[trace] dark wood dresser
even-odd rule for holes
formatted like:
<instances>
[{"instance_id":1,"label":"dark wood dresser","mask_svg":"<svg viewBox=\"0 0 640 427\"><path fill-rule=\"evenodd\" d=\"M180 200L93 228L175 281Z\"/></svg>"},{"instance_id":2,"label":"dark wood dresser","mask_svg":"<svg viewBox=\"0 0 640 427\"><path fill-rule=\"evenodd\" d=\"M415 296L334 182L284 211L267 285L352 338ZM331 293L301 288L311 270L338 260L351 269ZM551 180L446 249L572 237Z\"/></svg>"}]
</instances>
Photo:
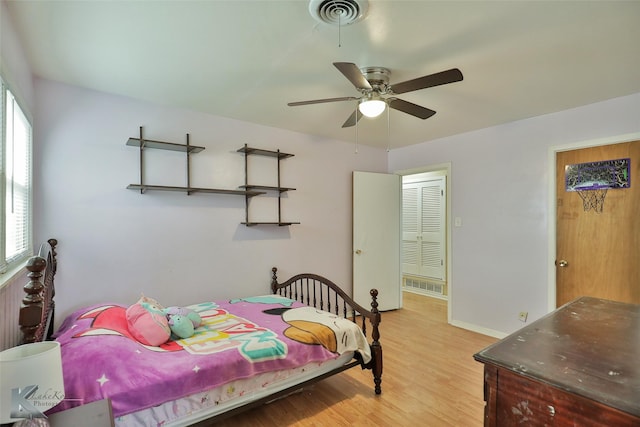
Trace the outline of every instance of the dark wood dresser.
<instances>
[{"instance_id":1,"label":"dark wood dresser","mask_svg":"<svg viewBox=\"0 0 640 427\"><path fill-rule=\"evenodd\" d=\"M565 305L474 355L477 361L484 363L485 426L616 426L640 426L640 306L587 297L583 297Z\"/></svg>"}]
</instances>

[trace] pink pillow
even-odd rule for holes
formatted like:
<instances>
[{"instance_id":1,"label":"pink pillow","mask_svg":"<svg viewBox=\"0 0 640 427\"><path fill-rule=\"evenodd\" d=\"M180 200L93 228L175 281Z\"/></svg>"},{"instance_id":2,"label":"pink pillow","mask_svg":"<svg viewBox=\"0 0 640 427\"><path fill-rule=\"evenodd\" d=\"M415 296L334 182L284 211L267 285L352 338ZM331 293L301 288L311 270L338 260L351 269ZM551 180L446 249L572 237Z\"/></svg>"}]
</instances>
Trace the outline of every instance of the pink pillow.
<instances>
[{"instance_id":1,"label":"pink pillow","mask_svg":"<svg viewBox=\"0 0 640 427\"><path fill-rule=\"evenodd\" d=\"M162 312L162 308L153 300L149 298L143 297L137 303L130 306L126 311L126 316L129 330L133 337L143 344L153 346L158 346L168 341L170 336L171 331L166 318Z\"/></svg>"}]
</instances>

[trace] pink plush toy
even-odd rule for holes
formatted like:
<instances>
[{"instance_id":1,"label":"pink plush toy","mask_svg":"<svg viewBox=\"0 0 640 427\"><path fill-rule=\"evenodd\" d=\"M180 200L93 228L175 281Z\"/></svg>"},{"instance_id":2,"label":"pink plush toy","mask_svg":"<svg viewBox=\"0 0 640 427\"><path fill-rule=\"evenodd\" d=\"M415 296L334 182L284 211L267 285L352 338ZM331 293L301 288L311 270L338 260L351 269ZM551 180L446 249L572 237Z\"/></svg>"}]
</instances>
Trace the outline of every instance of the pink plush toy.
<instances>
[{"instance_id":1,"label":"pink plush toy","mask_svg":"<svg viewBox=\"0 0 640 427\"><path fill-rule=\"evenodd\" d=\"M130 306L126 311L126 316L129 330L136 339L143 344L153 346L158 346L163 344L169 340L171 332L167 319L163 311L163 307L154 299L142 296L137 303Z\"/></svg>"}]
</instances>

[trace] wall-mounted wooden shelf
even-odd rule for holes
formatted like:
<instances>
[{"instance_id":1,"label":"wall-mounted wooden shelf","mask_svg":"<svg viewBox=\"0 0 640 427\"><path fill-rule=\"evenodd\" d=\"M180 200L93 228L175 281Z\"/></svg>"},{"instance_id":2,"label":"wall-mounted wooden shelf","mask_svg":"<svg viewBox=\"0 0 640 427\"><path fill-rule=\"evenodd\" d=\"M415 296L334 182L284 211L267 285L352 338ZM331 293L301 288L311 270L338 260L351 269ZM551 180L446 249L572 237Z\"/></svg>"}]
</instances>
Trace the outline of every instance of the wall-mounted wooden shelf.
<instances>
[{"instance_id":1,"label":"wall-mounted wooden shelf","mask_svg":"<svg viewBox=\"0 0 640 427\"><path fill-rule=\"evenodd\" d=\"M241 224L248 226L248 227L260 225L269 225L288 226L298 224L300 224L300 222L241 222Z\"/></svg>"},{"instance_id":2,"label":"wall-mounted wooden shelf","mask_svg":"<svg viewBox=\"0 0 640 427\"><path fill-rule=\"evenodd\" d=\"M186 135L186 144L143 139L143 128L140 126L140 134L139 138L129 138L126 145L131 146L138 147L140 155L140 184L129 184L126 189L139 190L142 195L147 191L164 191L183 192L189 195L196 193L209 193L218 194L241 195L248 198L265 193L264 191L257 191L254 189L247 188L243 190L228 189L206 188L192 187L190 184L190 155L203 151L205 147L189 145L189 134ZM144 183L144 153L145 149L157 149L180 152L187 154L186 155L187 181L186 186L149 185Z\"/></svg>"},{"instance_id":3,"label":"wall-mounted wooden shelf","mask_svg":"<svg viewBox=\"0 0 640 427\"><path fill-rule=\"evenodd\" d=\"M296 190L295 188L283 187L270 186L254 185L245 185L238 187L240 188L244 188L247 190L255 190L276 191L283 192Z\"/></svg>"},{"instance_id":4,"label":"wall-mounted wooden shelf","mask_svg":"<svg viewBox=\"0 0 640 427\"><path fill-rule=\"evenodd\" d=\"M182 152L197 153L203 151L205 147L194 146L187 144L181 144L169 142L158 141L150 140L146 140L139 138L129 138L126 145L138 147L143 148L150 148Z\"/></svg>"},{"instance_id":5,"label":"wall-mounted wooden shelf","mask_svg":"<svg viewBox=\"0 0 640 427\"><path fill-rule=\"evenodd\" d=\"M245 200L245 210L246 216L245 221L241 223L246 226L267 225L287 226L295 224L300 224L300 222L294 222L282 221L281 206L281 201L282 193L296 190L295 188L289 187L282 187L280 184L280 160L295 156L292 154L280 152L280 150L275 151L253 148L246 145L236 151L244 153L245 159L245 185L238 187L248 191L262 191L266 192L273 191L278 192L278 221L249 221L249 196ZM273 157L277 159L277 186L270 186L249 184L248 171L249 171L248 162L249 155L257 155L269 157Z\"/></svg>"},{"instance_id":6,"label":"wall-mounted wooden shelf","mask_svg":"<svg viewBox=\"0 0 640 427\"><path fill-rule=\"evenodd\" d=\"M236 151L241 152L247 154L251 154L264 156L271 157L276 157L279 159L283 159L289 157L293 157L295 154L291 154L278 151L280 150L275 151L260 149L249 147L245 144L245 146Z\"/></svg>"},{"instance_id":7,"label":"wall-mounted wooden shelf","mask_svg":"<svg viewBox=\"0 0 640 427\"><path fill-rule=\"evenodd\" d=\"M265 194L265 192L254 191L246 190L247 191L239 190L215 189L209 188L188 187L170 186L151 185L129 184L126 189L139 190L143 193L150 190L163 191L186 192L187 194L198 193L211 193L237 195L245 195L251 197L262 194Z\"/></svg>"}]
</instances>

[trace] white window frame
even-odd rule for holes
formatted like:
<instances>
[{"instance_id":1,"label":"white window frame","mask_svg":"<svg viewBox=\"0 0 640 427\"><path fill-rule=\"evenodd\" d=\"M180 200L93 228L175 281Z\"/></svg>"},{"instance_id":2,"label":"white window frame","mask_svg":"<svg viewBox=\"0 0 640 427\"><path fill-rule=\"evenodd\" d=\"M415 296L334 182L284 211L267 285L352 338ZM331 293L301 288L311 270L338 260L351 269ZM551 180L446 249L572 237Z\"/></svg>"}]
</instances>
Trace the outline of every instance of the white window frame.
<instances>
[{"instance_id":1,"label":"white window frame","mask_svg":"<svg viewBox=\"0 0 640 427\"><path fill-rule=\"evenodd\" d=\"M0 273L4 276L11 276L6 272L12 272L24 265L25 261L33 254L32 233L32 200L33 188L32 165L32 155L33 127L31 118L20 102L16 95L0 76L0 100L2 104L0 108L1 144L0 159ZM7 252L7 218L8 200L7 183L11 178L7 176L7 164L9 160L7 154L7 145L12 142L14 135L9 135L7 123L11 116L16 121L16 110L28 125L28 139L26 153L27 167L25 209L23 240L25 244L18 252L8 257ZM11 106L14 110L10 116L7 112L7 100L11 101ZM0 276L0 285L11 278Z\"/></svg>"}]
</instances>

